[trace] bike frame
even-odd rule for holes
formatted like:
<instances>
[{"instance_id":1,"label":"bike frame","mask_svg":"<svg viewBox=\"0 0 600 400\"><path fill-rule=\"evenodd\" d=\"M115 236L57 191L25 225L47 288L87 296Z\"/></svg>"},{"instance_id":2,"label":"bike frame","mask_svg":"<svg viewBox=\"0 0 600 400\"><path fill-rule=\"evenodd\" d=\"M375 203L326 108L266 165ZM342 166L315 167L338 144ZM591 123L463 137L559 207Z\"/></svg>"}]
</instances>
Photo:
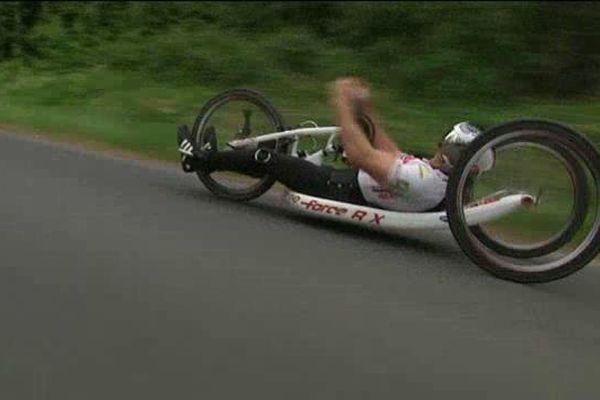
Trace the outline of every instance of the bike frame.
<instances>
[{"instance_id":1,"label":"bike frame","mask_svg":"<svg viewBox=\"0 0 600 400\"><path fill-rule=\"evenodd\" d=\"M317 127L314 123L315 127L299 128L266 134L250 138L239 139L228 142L229 146L235 149L258 145L259 143L276 140L285 139L292 139L293 141L290 156L299 157L298 146L299 139L303 137L329 136L325 146L321 149L307 155L302 158L317 165L321 165L323 157L329 153L337 151L333 145L333 141L339 134L340 128L336 126Z\"/></svg>"},{"instance_id":2,"label":"bike frame","mask_svg":"<svg viewBox=\"0 0 600 400\"><path fill-rule=\"evenodd\" d=\"M419 229L435 230L448 228L448 222L445 211L437 212L415 213L400 212L356 205L319 198L287 190L284 199L291 207L306 213L362 225L366 225L389 231L397 231ZM308 128L304 127L261 135L256 137L233 140L227 144L234 149L255 146L263 142L284 139L293 139L290 155L299 157L298 146L299 139L303 137L320 136L329 136L325 147L313 153L307 155L302 158L317 165L322 165L323 158L327 153L337 151L333 145L333 141L339 134L340 128L335 126L319 127L313 121L306 121L315 125ZM473 225L494 220L511 213L520 208L530 208L536 204L536 198L526 193L510 193L506 191L500 191L486 199L482 199L468 206L465 213L468 225Z\"/></svg>"},{"instance_id":3,"label":"bike frame","mask_svg":"<svg viewBox=\"0 0 600 400\"><path fill-rule=\"evenodd\" d=\"M283 194L283 201L293 208L305 214L327 219L336 220L390 232L398 232L416 230L443 230L448 229L448 219L445 211L420 213L400 212L336 201L312 196L287 190ZM499 193L468 206L465 210L466 223L470 226L496 220L523 208L532 208L535 204L535 197L524 193Z\"/></svg>"}]
</instances>

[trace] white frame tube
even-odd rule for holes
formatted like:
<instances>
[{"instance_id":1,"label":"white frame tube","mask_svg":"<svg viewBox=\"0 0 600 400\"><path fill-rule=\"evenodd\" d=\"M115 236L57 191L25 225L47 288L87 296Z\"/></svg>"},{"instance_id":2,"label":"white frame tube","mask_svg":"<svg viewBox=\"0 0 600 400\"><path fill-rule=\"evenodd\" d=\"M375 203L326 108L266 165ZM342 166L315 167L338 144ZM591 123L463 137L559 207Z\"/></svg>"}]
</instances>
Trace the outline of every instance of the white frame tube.
<instances>
[{"instance_id":1,"label":"white frame tube","mask_svg":"<svg viewBox=\"0 0 600 400\"><path fill-rule=\"evenodd\" d=\"M293 208L307 214L323 218L336 220L390 232L413 230L437 230L449 228L445 211L437 212L400 212L352 204L315 197L292 191L285 191L284 201ZM491 199L483 204L478 204L468 207L465 211L465 215L468 225L475 225L495 220L511 213L521 208L526 208L535 204L535 198L528 194L510 194L497 199Z\"/></svg>"},{"instance_id":2,"label":"white frame tube","mask_svg":"<svg viewBox=\"0 0 600 400\"><path fill-rule=\"evenodd\" d=\"M331 135L327 145L329 145L333 139L339 132L341 128L334 126L327 127L301 128L266 134L250 138L234 140L228 143L228 145L234 148L238 148L255 145L261 142L275 140L287 137L291 137L298 138L304 136L322 136Z\"/></svg>"}]
</instances>

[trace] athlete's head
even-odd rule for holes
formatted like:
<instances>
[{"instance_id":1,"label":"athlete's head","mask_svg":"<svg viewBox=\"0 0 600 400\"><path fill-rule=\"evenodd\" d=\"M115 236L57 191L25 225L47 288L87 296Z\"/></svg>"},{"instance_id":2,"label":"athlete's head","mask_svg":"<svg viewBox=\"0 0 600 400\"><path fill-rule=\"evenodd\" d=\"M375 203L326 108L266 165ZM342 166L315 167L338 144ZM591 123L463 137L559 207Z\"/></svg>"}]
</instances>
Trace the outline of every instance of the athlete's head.
<instances>
[{"instance_id":1,"label":"athlete's head","mask_svg":"<svg viewBox=\"0 0 600 400\"><path fill-rule=\"evenodd\" d=\"M449 171L456 165L463 152L472 141L482 133L480 129L469 122L464 121L456 124L450 132L446 134L440 144L439 153L443 162L443 169ZM476 165L480 171L486 171L492 168L494 163L494 153L490 150L481 156Z\"/></svg>"}]
</instances>

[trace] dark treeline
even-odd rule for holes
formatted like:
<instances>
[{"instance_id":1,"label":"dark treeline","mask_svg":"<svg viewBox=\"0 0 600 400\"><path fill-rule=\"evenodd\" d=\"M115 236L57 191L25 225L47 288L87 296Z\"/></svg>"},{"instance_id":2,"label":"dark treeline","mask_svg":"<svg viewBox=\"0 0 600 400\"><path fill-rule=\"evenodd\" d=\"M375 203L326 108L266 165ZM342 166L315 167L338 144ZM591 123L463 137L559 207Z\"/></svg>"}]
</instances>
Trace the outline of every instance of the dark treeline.
<instances>
[{"instance_id":1,"label":"dark treeline","mask_svg":"<svg viewBox=\"0 0 600 400\"><path fill-rule=\"evenodd\" d=\"M569 97L597 95L600 91L600 2L465 2L353 3L325 2L246 3L194 2L2 2L0 6L0 61L21 61L30 67L51 68L61 71L98 66L136 70L156 78L194 84L216 79L228 84L249 84L292 74L326 80L343 73L359 73L399 91L422 98L443 96L473 98L493 96L507 100L516 96Z\"/></svg>"}]
</instances>

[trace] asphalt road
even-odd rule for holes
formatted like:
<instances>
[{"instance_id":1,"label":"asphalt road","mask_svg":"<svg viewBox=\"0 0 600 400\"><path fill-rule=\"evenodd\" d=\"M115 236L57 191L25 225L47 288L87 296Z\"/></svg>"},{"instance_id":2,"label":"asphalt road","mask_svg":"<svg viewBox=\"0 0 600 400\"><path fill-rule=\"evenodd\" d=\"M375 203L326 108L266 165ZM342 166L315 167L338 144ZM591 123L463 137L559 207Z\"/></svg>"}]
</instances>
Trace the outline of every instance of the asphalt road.
<instances>
[{"instance_id":1,"label":"asphalt road","mask_svg":"<svg viewBox=\"0 0 600 400\"><path fill-rule=\"evenodd\" d=\"M447 234L414 234L409 237L389 236L297 216L278 205L274 194L248 204L229 203L211 196L192 175L186 175L171 165L122 158L0 133L0 399L103 399L414 399L421 398L496 399L592 399L600 392L600 267L590 267L560 282L530 286L501 281L472 266Z\"/></svg>"}]
</instances>

